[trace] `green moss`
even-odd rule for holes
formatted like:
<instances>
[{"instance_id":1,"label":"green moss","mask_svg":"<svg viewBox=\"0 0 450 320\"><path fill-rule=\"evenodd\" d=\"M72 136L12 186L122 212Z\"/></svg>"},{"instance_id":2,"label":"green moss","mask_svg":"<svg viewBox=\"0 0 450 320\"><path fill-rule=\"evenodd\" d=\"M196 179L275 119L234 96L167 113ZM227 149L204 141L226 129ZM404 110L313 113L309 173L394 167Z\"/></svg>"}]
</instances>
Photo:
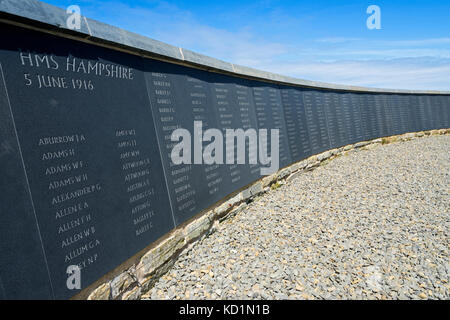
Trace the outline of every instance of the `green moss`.
<instances>
[{"instance_id":1,"label":"green moss","mask_svg":"<svg viewBox=\"0 0 450 320\"><path fill-rule=\"evenodd\" d=\"M281 185L278 181L274 183L273 183L270 188L272 189L270 190L274 190L280 187Z\"/></svg>"}]
</instances>

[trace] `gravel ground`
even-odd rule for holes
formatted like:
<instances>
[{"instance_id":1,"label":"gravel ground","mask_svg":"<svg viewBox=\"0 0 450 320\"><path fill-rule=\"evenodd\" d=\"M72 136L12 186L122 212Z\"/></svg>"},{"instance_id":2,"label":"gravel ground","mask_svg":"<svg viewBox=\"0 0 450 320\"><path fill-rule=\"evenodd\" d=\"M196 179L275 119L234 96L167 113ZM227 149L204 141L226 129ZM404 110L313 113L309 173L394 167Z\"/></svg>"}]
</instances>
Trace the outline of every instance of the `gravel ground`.
<instances>
[{"instance_id":1,"label":"gravel ground","mask_svg":"<svg viewBox=\"0 0 450 320\"><path fill-rule=\"evenodd\" d=\"M280 187L256 199L241 212L220 224L216 232L205 238L189 251L182 254L170 271L160 279L153 289L144 295L143 299L449 299L449 227L450 135L425 137L406 142L400 142L352 152L337 158L311 172L301 174Z\"/></svg>"}]
</instances>

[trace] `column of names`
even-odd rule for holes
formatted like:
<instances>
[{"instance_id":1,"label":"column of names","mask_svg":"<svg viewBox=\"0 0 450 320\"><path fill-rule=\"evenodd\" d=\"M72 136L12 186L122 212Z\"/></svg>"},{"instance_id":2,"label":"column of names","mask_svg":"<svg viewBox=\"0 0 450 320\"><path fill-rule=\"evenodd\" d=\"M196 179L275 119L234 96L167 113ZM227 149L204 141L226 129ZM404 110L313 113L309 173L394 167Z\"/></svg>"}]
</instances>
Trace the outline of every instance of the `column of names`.
<instances>
[{"instance_id":1,"label":"column of names","mask_svg":"<svg viewBox=\"0 0 450 320\"><path fill-rule=\"evenodd\" d=\"M86 151L86 136L82 133L61 136L41 137L37 143L44 166L42 177L46 182L47 190L43 190L50 199L50 207L54 216L56 224L57 243L55 245L58 251L61 250L64 258L64 270L70 265L77 265L83 269L95 263L99 257L99 249L100 241L97 236L92 205L96 201L92 198L103 189L100 184L87 171L88 164L86 160L81 157L82 150Z\"/></svg>"},{"instance_id":2,"label":"column of names","mask_svg":"<svg viewBox=\"0 0 450 320\"><path fill-rule=\"evenodd\" d=\"M139 236L150 231L153 227L152 218L155 214L152 208L153 199L155 195L155 191L151 184L151 166L150 159L143 154L139 146L136 138L137 134L135 129L120 129L116 130L115 135L117 142L117 149L121 165L121 169L123 174L123 183L126 189L130 211L128 213L135 232L135 236Z\"/></svg>"},{"instance_id":3,"label":"column of names","mask_svg":"<svg viewBox=\"0 0 450 320\"><path fill-rule=\"evenodd\" d=\"M196 211L197 207L196 200L196 191L191 183L192 171L192 164L185 164L175 165L171 160L171 153L173 148L176 143L171 141L171 136L173 131L181 127L180 123L181 119L178 118L178 112L174 99L173 84L168 74L152 72L151 77L155 97L156 109L155 121L160 123L160 128L163 142L161 146L161 151L166 164L166 174L173 204L175 212L187 212L191 213Z\"/></svg>"}]
</instances>

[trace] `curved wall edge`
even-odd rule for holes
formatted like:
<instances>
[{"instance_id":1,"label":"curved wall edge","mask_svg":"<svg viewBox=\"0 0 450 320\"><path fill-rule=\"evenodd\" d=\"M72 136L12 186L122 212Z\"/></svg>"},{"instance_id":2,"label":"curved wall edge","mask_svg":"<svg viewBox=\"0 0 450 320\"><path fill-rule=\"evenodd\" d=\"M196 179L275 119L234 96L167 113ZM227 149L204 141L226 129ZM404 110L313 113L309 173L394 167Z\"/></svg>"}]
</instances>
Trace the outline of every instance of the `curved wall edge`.
<instances>
[{"instance_id":1,"label":"curved wall edge","mask_svg":"<svg viewBox=\"0 0 450 320\"><path fill-rule=\"evenodd\" d=\"M88 42L115 47L116 50L125 50L131 53L142 55L211 71L235 75L260 80L311 88L341 90L359 92L389 93L420 94L450 94L450 91L390 89L386 88L376 88L319 82L302 79L260 70L223 61L186 49L167 44L135 33L82 16L81 28L75 31L67 28L66 21L68 16L63 9L54 6L37 0L1 0L0 5L0 20L12 23L20 23L24 26L41 28L46 31Z\"/></svg>"}]
</instances>

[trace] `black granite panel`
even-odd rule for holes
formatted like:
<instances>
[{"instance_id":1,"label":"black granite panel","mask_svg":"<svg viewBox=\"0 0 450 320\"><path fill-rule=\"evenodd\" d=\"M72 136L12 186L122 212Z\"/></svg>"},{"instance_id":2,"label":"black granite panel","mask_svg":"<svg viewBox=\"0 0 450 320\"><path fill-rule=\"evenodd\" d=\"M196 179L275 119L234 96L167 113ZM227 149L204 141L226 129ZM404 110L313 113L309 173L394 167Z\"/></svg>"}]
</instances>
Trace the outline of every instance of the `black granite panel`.
<instances>
[{"instance_id":1,"label":"black granite panel","mask_svg":"<svg viewBox=\"0 0 450 320\"><path fill-rule=\"evenodd\" d=\"M69 290L66 285L68 265L78 265L81 269L81 284L85 287L173 228L174 226L167 194L162 167L145 84L141 58L49 35L2 25L2 49L0 53L4 76L28 180L37 225L39 229L55 298L67 298L75 294L78 290ZM31 234L19 241L30 241L27 246L35 245L36 235ZM9 201L23 197L19 193L4 196ZM17 242L17 237L10 235L9 244ZM15 214L8 214L8 219L16 219ZM37 269L43 268L36 257ZM29 206L27 199L23 207ZM22 173L17 179L23 179Z\"/></svg>"},{"instance_id":2,"label":"black granite panel","mask_svg":"<svg viewBox=\"0 0 450 320\"><path fill-rule=\"evenodd\" d=\"M311 149L308 129L302 90L285 86L281 86L281 95L284 112L289 147L292 159L293 162L309 157L311 154Z\"/></svg>"},{"instance_id":3,"label":"black granite panel","mask_svg":"<svg viewBox=\"0 0 450 320\"><path fill-rule=\"evenodd\" d=\"M353 93L341 93L341 104L343 107L343 112L345 125L348 139L346 144L351 144L365 139L362 120L361 109L362 108L361 95Z\"/></svg>"},{"instance_id":4,"label":"black granite panel","mask_svg":"<svg viewBox=\"0 0 450 320\"><path fill-rule=\"evenodd\" d=\"M324 92L324 99L325 111L327 122L328 133L330 142L330 148L336 148L345 145L347 140L344 125L343 113L342 111L343 109L340 103L340 98L338 93L330 92Z\"/></svg>"},{"instance_id":5,"label":"black granite panel","mask_svg":"<svg viewBox=\"0 0 450 320\"><path fill-rule=\"evenodd\" d=\"M330 148L330 145L328 133L327 123L323 98L323 92L316 90L305 90L303 93L303 101L304 101L307 124L309 131L311 146L312 154L317 154L322 152Z\"/></svg>"},{"instance_id":6,"label":"black granite panel","mask_svg":"<svg viewBox=\"0 0 450 320\"><path fill-rule=\"evenodd\" d=\"M286 128L286 122L284 118L284 114L282 102L281 100L280 89L276 86L268 84L253 82L253 92L256 116L259 130L263 129L267 129L268 141L267 146L268 150L261 150L271 156L271 148L270 130L275 129L279 129L279 167L281 168L286 166L292 162L290 153Z\"/></svg>"},{"instance_id":7,"label":"black granite panel","mask_svg":"<svg viewBox=\"0 0 450 320\"><path fill-rule=\"evenodd\" d=\"M0 183L0 191L2 195L0 203L0 241L1 245L0 270L0 299L49 299L53 297L53 292L49 275L47 262L43 248L38 226L36 222L36 215L18 142L7 91L5 85L2 63L0 63L0 167L2 171Z\"/></svg>"},{"instance_id":8,"label":"black granite panel","mask_svg":"<svg viewBox=\"0 0 450 320\"><path fill-rule=\"evenodd\" d=\"M223 151L224 161L223 167L224 173L224 185L226 192L223 197L260 178L261 177L258 153L258 128L254 105L252 88L250 82L242 79L238 79L223 75L211 73L209 76L211 101L211 107L215 110L217 119L217 128L222 131L224 139L223 143L224 147ZM238 153L243 154L239 160ZM249 162L251 158L253 163ZM244 138L237 138L241 136Z\"/></svg>"}]
</instances>

